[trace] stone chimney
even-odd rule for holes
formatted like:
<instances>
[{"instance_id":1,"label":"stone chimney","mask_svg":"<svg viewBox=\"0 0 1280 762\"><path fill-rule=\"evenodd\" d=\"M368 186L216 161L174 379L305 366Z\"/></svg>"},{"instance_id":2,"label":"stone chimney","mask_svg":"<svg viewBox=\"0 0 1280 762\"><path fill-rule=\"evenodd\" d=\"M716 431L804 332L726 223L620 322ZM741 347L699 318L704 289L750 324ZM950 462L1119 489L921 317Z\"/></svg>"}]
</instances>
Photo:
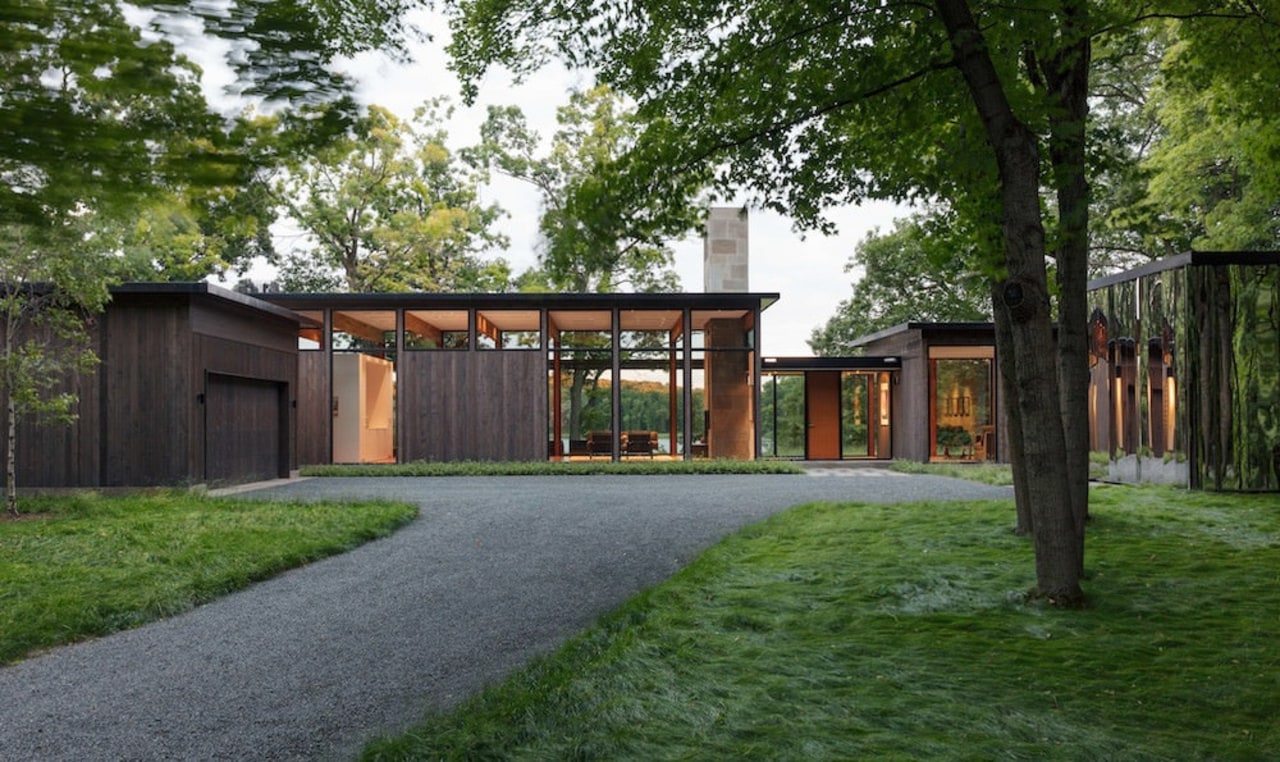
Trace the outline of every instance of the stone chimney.
<instances>
[{"instance_id":1,"label":"stone chimney","mask_svg":"<svg viewBox=\"0 0 1280 762\"><path fill-rule=\"evenodd\" d=\"M704 245L704 292L711 293L738 292L748 292L748 211L745 206L741 208L713 207L709 209Z\"/></svg>"}]
</instances>

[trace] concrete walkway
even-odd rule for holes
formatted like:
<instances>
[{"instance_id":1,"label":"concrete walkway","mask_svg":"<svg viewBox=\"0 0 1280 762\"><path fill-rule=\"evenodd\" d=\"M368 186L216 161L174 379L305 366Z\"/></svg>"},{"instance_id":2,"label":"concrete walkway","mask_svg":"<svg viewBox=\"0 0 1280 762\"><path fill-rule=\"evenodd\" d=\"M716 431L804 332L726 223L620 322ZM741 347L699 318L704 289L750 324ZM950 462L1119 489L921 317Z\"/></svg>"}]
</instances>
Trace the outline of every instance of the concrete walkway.
<instances>
[{"instance_id":1,"label":"concrete walkway","mask_svg":"<svg viewBox=\"0 0 1280 762\"><path fill-rule=\"evenodd\" d=\"M429 709L446 709L556 646L635 593L662 581L702 551L736 529L797 503L818 500L893 501L1011 497L1011 491L938 477L906 476L878 470L847 470L834 479L805 476L646 476L312 479L245 493L264 498L382 497L418 502L422 516L393 536L270 580L176 618L87 643L66 647L0 670L0 760L341 759L352 757L370 737L402 731Z\"/></svg>"}]
</instances>

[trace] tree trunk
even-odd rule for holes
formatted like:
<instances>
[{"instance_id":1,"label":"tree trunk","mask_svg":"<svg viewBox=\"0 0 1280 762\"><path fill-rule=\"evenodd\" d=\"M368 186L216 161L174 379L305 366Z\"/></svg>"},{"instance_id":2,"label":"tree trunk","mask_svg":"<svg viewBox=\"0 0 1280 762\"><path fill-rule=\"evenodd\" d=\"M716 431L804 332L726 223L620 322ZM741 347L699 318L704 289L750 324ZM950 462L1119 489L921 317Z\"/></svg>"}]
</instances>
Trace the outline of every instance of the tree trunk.
<instances>
[{"instance_id":1,"label":"tree trunk","mask_svg":"<svg viewBox=\"0 0 1280 762\"><path fill-rule=\"evenodd\" d=\"M1045 260L1044 231L1039 203L1040 161L1036 136L1016 118L985 46L985 42L964 0L935 0L955 53L955 62L970 91L998 165L1006 278L995 286L998 296L993 307L1007 322L1012 345L997 348L1011 359L1015 397L1021 429L1023 463L1029 477L1026 490L1036 557L1036 595L1059 605L1077 605L1084 596L1079 586L1080 546L1077 542L1066 460L1056 356L1050 349L1054 344Z\"/></svg>"},{"instance_id":2,"label":"tree trunk","mask_svg":"<svg viewBox=\"0 0 1280 762\"><path fill-rule=\"evenodd\" d=\"M996 353L1000 376L1000 389L1006 420L1006 436L1000 447L1011 465L1014 484L1016 519L1015 534L1022 536L1030 534L1033 527L1028 486L1031 476L1027 471L1023 457L1022 424L1020 407L1012 402L1018 398L1017 388L1014 382L1017 371L1012 353L1002 349ZM997 347L1010 348L1014 340L1006 311L995 309L995 305L1002 297L1001 289L993 282L992 299Z\"/></svg>"},{"instance_id":3,"label":"tree trunk","mask_svg":"<svg viewBox=\"0 0 1280 762\"><path fill-rule=\"evenodd\" d=\"M1051 93L1059 108L1050 118L1050 152L1057 195L1059 219L1059 243L1056 256L1059 289L1058 352L1061 393L1061 411L1066 441L1066 458L1073 515L1083 573L1084 526L1088 516L1088 478L1089 462L1087 301L1089 192L1085 171L1090 41L1086 32L1087 4L1081 0L1064 2L1064 38L1069 42L1048 60L1044 74Z\"/></svg>"},{"instance_id":4,"label":"tree trunk","mask_svg":"<svg viewBox=\"0 0 1280 762\"><path fill-rule=\"evenodd\" d=\"M572 380L570 390L569 430L571 439L580 439L585 438L582 429L581 417L584 401L584 389L587 373L586 369L579 367L575 367L572 374Z\"/></svg>"},{"instance_id":5,"label":"tree trunk","mask_svg":"<svg viewBox=\"0 0 1280 762\"><path fill-rule=\"evenodd\" d=\"M6 390L7 428L6 469L6 502L9 515L17 517L18 513L16 495L16 406L12 393Z\"/></svg>"}]
</instances>

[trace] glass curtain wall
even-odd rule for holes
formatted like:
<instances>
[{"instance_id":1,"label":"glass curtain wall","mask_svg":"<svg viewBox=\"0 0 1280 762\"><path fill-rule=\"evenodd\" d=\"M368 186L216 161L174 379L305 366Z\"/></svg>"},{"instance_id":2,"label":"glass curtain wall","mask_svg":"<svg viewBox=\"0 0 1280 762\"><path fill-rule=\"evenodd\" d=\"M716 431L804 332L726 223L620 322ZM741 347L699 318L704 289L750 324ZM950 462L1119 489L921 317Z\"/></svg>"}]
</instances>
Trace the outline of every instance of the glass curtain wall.
<instances>
[{"instance_id":1,"label":"glass curtain wall","mask_svg":"<svg viewBox=\"0 0 1280 762\"><path fill-rule=\"evenodd\" d=\"M768 458L787 458L802 459L806 456L805 447L806 419L805 380L803 373L766 373L763 380L761 402L762 456Z\"/></svg>"},{"instance_id":2,"label":"glass curtain wall","mask_svg":"<svg viewBox=\"0 0 1280 762\"><path fill-rule=\"evenodd\" d=\"M662 311L623 311L620 315L621 332L619 337L621 374L620 403L621 435L619 445L625 457L674 457L683 455L683 403L681 363L683 312L678 310Z\"/></svg>"},{"instance_id":3,"label":"glass curtain wall","mask_svg":"<svg viewBox=\"0 0 1280 762\"><path fill-rule=\"evenodd\" d=\"M1098 409L1092 447L1108 454L1108 478L1128 482L1166 482L1213 490L1280 490L1280 367L1280 266L1273 264L1193 263L1097 288L1092 295L1096 312L1105 315L1105 328L1097 331L1106 344L1095 369L1092 402Z\"/></svg>"},{"instance_id":4,"label":"glass curtain wall","mask_svg":"<svg viewBox=\"0 0 1280 762\"><path fill-rule=\"evenodd\" d=\"M978 352L979 348L953 347L930 347L931 425L931 460L984 461L994 449L993 372L993 359L989 350ZM989 356L965 356L971 353Z\"/></svg>"},{"instance_id":5,"label":"glass curtain wall","mask_svg":"<svg viewBox=\"0 0 1280 762\"><path fill-rule=\"evenodd\" d=\"M611 311L554 311L549 314L550 338L549 356L550 426L555 457L612 457L614 453L612 430L612 362L613 350L612 315Z\"/></svg>"}]
</instances>

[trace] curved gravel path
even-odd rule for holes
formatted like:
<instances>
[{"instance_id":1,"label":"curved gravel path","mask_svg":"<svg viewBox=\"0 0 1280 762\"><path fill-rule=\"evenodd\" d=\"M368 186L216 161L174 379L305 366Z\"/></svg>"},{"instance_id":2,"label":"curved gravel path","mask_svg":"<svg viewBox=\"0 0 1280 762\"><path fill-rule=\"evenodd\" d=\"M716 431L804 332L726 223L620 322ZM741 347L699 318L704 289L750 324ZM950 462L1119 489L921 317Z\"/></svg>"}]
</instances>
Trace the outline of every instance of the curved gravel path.
<instances>
[{"instance_id":1,"label":"curved gravel path","mask_svg":"<svg viewBox=\"0 0 1280 762\"><path fill-rule=\"evenodd\" d=\"M0 670L0 760L339 759L352 757L370 737L404 730L428 709L445 709L556 646L635 593L661 581L733 530L797 503L818 500L893 501L1011 497L1010 490L943 478L858 469L797 476L670 476L312 479L248 493L265 498L387 497L419 503L422 516L393 536L275 578L176 618L86 643L69 646Z\"/></svg>"}]
</instances>

